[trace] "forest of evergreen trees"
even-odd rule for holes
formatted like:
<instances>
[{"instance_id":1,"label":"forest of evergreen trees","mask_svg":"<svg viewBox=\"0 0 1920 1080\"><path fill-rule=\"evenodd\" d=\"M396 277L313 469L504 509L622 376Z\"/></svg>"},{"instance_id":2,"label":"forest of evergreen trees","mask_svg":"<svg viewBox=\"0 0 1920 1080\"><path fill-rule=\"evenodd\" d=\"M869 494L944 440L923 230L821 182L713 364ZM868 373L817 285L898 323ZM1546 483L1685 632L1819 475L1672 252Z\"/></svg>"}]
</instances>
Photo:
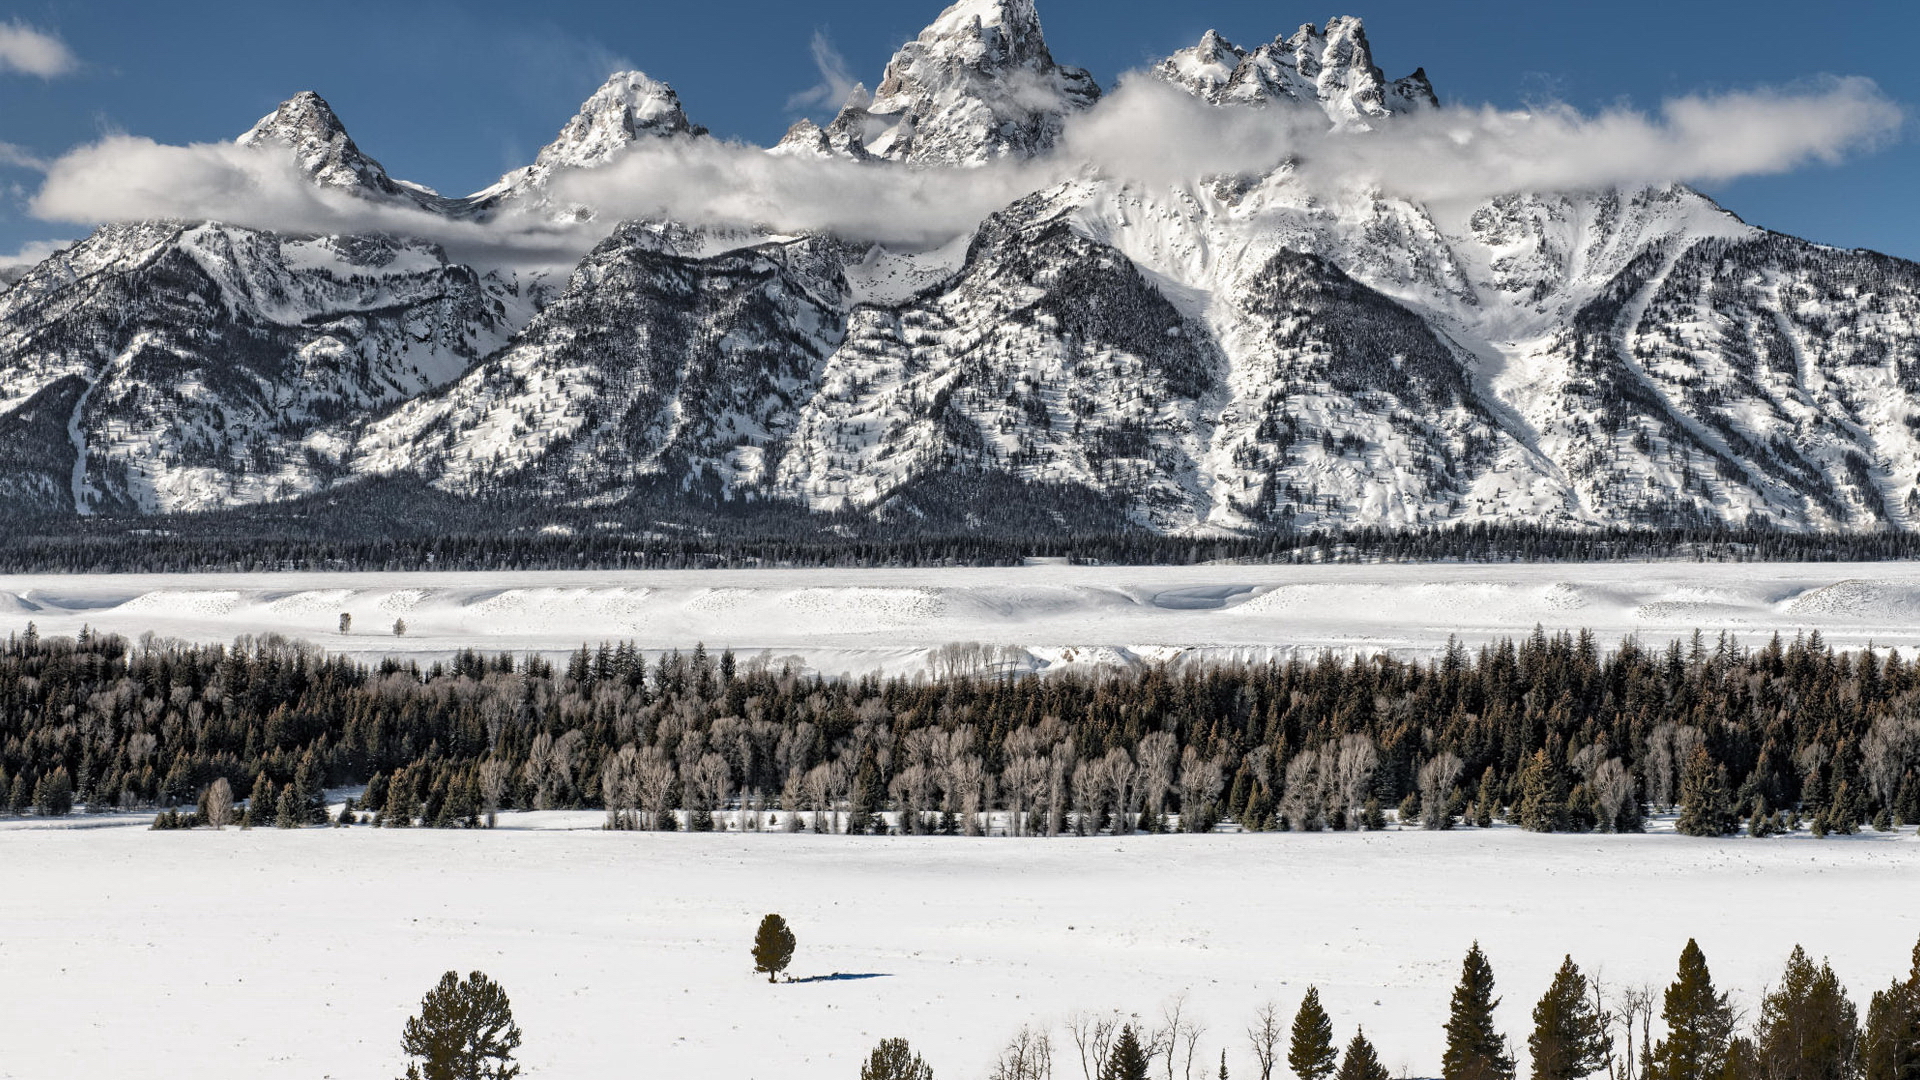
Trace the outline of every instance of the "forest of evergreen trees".
<instances>
[{"instance_id":1,"label":"forest of evergreen trees","mask_svg":"<svg viewBox=\"0 0 1920 1080\"><path fill-rule=\"evenodd\" d=\"M977 479L953 490L916 488L915 514L812 513L784 504L649 495L611 506L574 507L511 499L460 499L417 485L388 482L357 488L352 498L313 497L282 505L160 516L14 516L0 521L0 573L666 569L754 567L903 567L1016 565L1031 556L1107 565L1182 565L1226 561L1281 563L1459 561L1474 562L1562 562L1665 559L1716 561L1860 561L1920 558L1920 532L1802 534L1714 527L1569 530L1485 523L1414 530L1357 529L1306 533L1283 531L1206 538L1167 536L1140 529L1075 489ZM987 515L967 529L954 522Z\"/></svg>"},{"instance_id":2,"label":"forest of evergreen trees","mask_svg":"<svg viewBox=\"0 0 1920 1080\"><path fill-rule=\"evenodd\" d=\"M1677 807L1683 833L1848 832L1920 822L1920 664L1891 651L1835 652L1817 634L1749 649L1723 639L1649 650L1629 639L1608 651L1585 632L1534 635L1419 663L1379 656L1016 675L998 671L992 647L948 646L927 677L828 679L699 647L649 660L628 644L583 648L564 665L468 651L426 669L389 659L375 668L271 636L211 647L100 635L44 639L30 629L0 647L0 795L12 813L168 807L167 825L229 820L290 826L323 821L325 788L367 785L355 815L389 825L479 825L496 809L605 808L610 828L762 828L1051 835L1170 829L1202 831L1228 820L1252 829L1380 828L1394 807L1400 820L1439 829L1507 821L1536 831L1638 830L1649 811Z\"/></svg>"}]
</instances>

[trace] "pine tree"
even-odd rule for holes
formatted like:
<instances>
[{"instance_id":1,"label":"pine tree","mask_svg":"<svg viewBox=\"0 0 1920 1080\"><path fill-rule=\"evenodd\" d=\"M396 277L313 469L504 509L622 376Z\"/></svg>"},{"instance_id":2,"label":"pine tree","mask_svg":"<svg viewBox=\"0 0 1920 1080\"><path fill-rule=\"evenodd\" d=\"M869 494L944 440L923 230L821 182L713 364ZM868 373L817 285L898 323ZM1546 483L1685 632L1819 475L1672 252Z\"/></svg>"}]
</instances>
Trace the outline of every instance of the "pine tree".
<instances>
[{"instance_id":1,"label":"pine tree","mask_svg":"<svg viewBox=\"0 0 1920 1080\"><path fill-rule=\"evenodd\" d=\"M1101 1073L1100 1080L1148 1080L1148 1059L1132 1026L1125 1025L1114 1045L1105 1067Z\"/></svg>"},{"instance_id":2,"label":"pine tree","mask_svg":"<svg viewBox=\"0 0 1920 1080\"><path fill-rule=\"evenodd\" d=\"M1532 1080L1580 1080L1603 1067L1611 1043L1606 1031L1606 1025L1591 999L1589 983L1568 955L1557 972L1549 988L1532 1011L1534 1029L1528 1041Z\"/></svg>"},{"instance_id":3,"label":"pine tree","mask_svg":"<svg viewBox=\"0 0 1920 1080\"><path fill-rule=\"evenodd\" d=\"M1334 1080L1390 1080L1390 1072L1380 1061L1374 1047L1365 1036L1363 1030L1358 1030L1346 1050Z\"/></svg>"},{"instance_id":4,"label":"pine tree","mask_svg":"<svg viewBox=\"0 0 1920 1080\"><path fill-rule=\"evenodd\" d=\"M1675 826L1677 832L1690 836L1714 837L1728 835L1738 826L1738 819L1731 806L1724 768L1716 766L1704 747L1698 747L1686 767L1682 783L1680 814Z\"/></svg>"},{"instance_id":5,"label":"pine tree","mask_svg":"<svg viewBox=\"0 0 1920 1080\"><path fill-rule=\"evenodd\" d=\"M1920 1077L1920 944L1915 945L1909 977L1905 981L1895 980L1889 988L1874 995L1869 1005L1867 1022L1860 1042L1859 1055L1861 1080L1915 1080Z\"/></svg>"},{"instance_id":6,"label":"pine tree","mask_svg":"<svg viewBox=\"0 0 1920 1080\"><path fill-rule=\"evenodd\" d=\"M511 1057L521 1041L521 1031L514 1022L506 992L481 972L473 972L464 982L451 970L422 998L420 1014L406 1022L402 1042L403 1052L417 1060L409 1064L404 1080L511 1080L519 1074L519 1068Z\"/></svg>"},{"instance_id":7,"label":"pine tree","mask_svg":"<svg viewBox=\"0 0 1920 1080\"><path fill-rule=\"evenodd\" d=\"M69 774L64 766L59 766L49 774L44 774L36 786L34 794L34 805L43 816L65 816L71 812L74 801L74 788Z\"/></svg>"},{"instance_id":8,"label":"pine tree","mask_svg":"<svg viewBox=\"0 0 1920 1080\"><path fill-rule=\"evenodd\" d=\"M883 1039L873 1051L861 1071L859 1080L933 1080L933 1071L918 1055L913 1053L906 1039L900 1038Z\"/></svg>"},{"instance_id":9,"label":"pine tree","mask_svg":"<svg viewBox=\"0 0 1920 1080\"><path fill-rule=\"evenodd\" d=\"M1726 995L1715 991L1703 952L1691 938L1681 954L1676 979L1665 992L1662 1015L1668 1035L1655 1046L1648 1059L1647 1080L1718 1080L1724 1068L1728 1044L1732 1032L1733 1014Z\"/></svg>"},{"instance_id":10,"label":"pine tree","mask_svg":"<svg viewBox=\"0 0 1920 1080\"><path fill-rule=\"evenodd\" d=\"M797 942L794 935L781 915L769 913L764 917L757 931L752 950L756 973L768 973L770 984L789 966Z\"/></svg>"},{"instance_id":11,"label":"pine tree","mask_svg":"<svg viewBox=\"0 0 1920 1080\"><path fill-rule=\"evenodd\" d=\"M1514 1080L1515 1065L1504 1038L1494 1029L1493 1014L1499 1002L1493 995L1494 983L1491 967L1476 941L1464 959L1461 980L1452 996L1449 1019L1446 1025L1447 1043L1442 1062L1442 1080Z\"/></svg>"},{"instance_id":12,"label":"pine tree","mask_svg":"<svg viewBox=\"0 0 1920 1080\"><path fill-rule=\"evenodd\" d=\"M297 829L302 824L301 801L297 786L291 783L280 789L274 824L277 829Z\"/></svg>"},{"instance_id":13,"label":"pine tree","mask_svg":"<svg viewBox=\"0 0 1920 1080\"><path fill-rule=\"evenodd\" d=\"M1310 986L1293 1020L1287 1061L1298 1080L1324 1080L1336 1070L1338 1054L1334 1045L1332 1023L1321 1003L1316 987Z\"/></svg>"},{"instance_id":14,"label":"pine tree","mask_svg":"<svg viewBox=\"0 0 1920 1080\"><path fill-rule=\"evenodd\" d=\"M1754 1047L1760 1073L1770 1080L1849 1080L1853 1071L1855 1045L1859 1035L1857 1011L1830 966L1824 963L1817 969L1798 945L1790 956L1778 986L1763 999Z\"/></svg>"},{"instance_id":15,"label":"pine tree","mask_svg":"<svg viewBox=\"0 0 1920 1080\"><path fill-rule=\"evenodd\" d=\"M1521 773L1521 795L1515 816L1522 829L1538 832L1564 831L1566 827L1567 784L1559 768L1544 747L1537 750Z\"/></svg>"}]
</instances>

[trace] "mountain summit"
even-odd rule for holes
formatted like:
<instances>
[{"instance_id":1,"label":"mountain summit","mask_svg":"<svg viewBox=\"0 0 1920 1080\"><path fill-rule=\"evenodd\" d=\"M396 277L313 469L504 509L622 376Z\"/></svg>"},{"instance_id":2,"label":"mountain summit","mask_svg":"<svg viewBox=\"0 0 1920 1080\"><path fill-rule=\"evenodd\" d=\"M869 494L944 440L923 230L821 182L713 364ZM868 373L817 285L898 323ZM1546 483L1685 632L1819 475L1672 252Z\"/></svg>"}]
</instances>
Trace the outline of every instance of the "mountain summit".
<instances>
[{"instance_id":1,"label":"mountain summit","mask_svg":"<svg viewBox=\"0 0 1920 1080\"><path fill-rule=\"evenodd\" d=\"M1066 116L1092 106L1100 97L1100 89L1086 70L1056 64L1047 46L1033 0L960 0L893 56L871 101L850 101L830 130L857 131L860 150L875 157L922 165L979 165L996 159L1033 157L1054 147Z\"/></svg>"}]
</instances>

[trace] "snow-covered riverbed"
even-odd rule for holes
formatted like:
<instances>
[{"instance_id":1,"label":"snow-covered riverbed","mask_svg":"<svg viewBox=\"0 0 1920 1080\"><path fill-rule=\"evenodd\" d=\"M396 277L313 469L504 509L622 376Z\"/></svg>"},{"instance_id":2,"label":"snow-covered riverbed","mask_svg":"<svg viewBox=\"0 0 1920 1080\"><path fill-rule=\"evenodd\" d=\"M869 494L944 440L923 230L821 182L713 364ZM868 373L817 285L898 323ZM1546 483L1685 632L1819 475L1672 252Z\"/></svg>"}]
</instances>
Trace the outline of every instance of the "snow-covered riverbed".
<instances>
[{"instance_id":1,"label":"snow-covered riverbed","mask_svg":"<svg viewBox=\"0 0 1920 1080\"><path fill-rule=\"evenodd\" d=\"M1771 633L1819 630L1834 644L1920 646L1920 567L1912 563L1824 564L1701 564L1669 562L1500 566L1429 566L1112 568L1047 566L1001 569L83 576L0 576L0 633L36 622L43 632L72 633L85 623L134 636L147 632L209 642L274 631L354 654L444 656L461 647L558 653L588 642L631 639L649 650L707 645L798 656L827 673L920 670L930 650L953 641L1015 646L1025 666L1154 659L1178 654L1268 656L1323 649L1430 655L1455 634L1468 645L1531 630L1591 627L1606 645L1631 632L1655 643L1693 632L1730 630L1752 645ZM354 616L350 635L336 632L342 612ZM405 637L392 634L396 620L406 621Z\"/></svg>"},{"instance_id":2,"label":"snow-covered riverbed","mask_svg":"<svg viewBox=\"0 0 1920 1080\"><path fill-rule=\"evenodd\" d=\"M1060 1021L1073 1010L1118 1008L1152 1021L1162 1003L1184 992L1208 1063L1226 1048L1234 1077L1256 1075L1242 1034L1259 1002L1274 999L1289 1017L1308 984L1318 984L1342 1042L1362 1023L1395 1075L1437 1076L1448 994L1469 941L1481 940L1500 980L1502 1026L1524 1051L1527 1014L1565 952L1615 986L1667 983L1686 938L1698 936L1719 985L1733 989L1748 1015L1795 942L1831 960L1859 1003L1905 969L1919 930L1920 841L1914 835L1707 841L1672 836L1538 836L1512 830L1026 840L600 833L594 814L507 815L498 831L345 830L155 833L136 827L38 829L0 823L0 967L12 989L0 1011L0 1077L223 1076L395 1077L401 1025L442 970L484 970L505 984L524 1030L527 1079L608 1080L636 1076L778 1080L848 1080L878 1038L907 1036L946 1080L984 1080L991 1055L1021 1023ZM747 948L766 911L784 913L800 939L792 974L815 981L771 986L752 974ZM1079 1078L1078 1065L1059 1060L1056 1077Z\"/></svg>"}]
</instances>

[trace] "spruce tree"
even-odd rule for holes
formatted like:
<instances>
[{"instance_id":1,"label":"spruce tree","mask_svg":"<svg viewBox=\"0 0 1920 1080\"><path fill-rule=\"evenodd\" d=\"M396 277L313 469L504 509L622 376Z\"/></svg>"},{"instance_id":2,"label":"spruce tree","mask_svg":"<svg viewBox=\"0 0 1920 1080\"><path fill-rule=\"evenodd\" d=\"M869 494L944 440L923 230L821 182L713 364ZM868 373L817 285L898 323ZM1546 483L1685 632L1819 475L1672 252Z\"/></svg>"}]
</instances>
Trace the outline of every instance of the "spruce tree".
<instances>
[{"instance_id":1,"label":"spruce tree","mask_svg":"<svg viewBox=\"0 0 1920 1080\"><path fill-rule=\"evenodd\" d=\"M797 942L794 935L781 915L769 913L764 917L757 931L752 950L756 973L767 973L771 984L789 966Z\"/></svg>"},{"instance_id":2,"label":"spruce tree","mask_svg":"<svg viewBox=\"0 0 1920 1080\"><path fill-rule=\"evenodd\" d=\"M1556 763L1544 747L1535 752L1521 773L1521 796L1516 812L1516 820L1525 830L1539 832L1565 831L1566 827L1567 785Z\"/></svg>"},{"instance_id":3,"label":"spruce tree","mask_svg":"<svg viewBox=\"0 0 1920 1080\"><path fill-rule=\"evenodd\" d=\"M1731 806L1724 769L1715 765L1704 746L1695 750L1686 768L1682 782L1680 814L1675 826L1677 832L1690 836L1715 837L1728 835L1738 826L1738 819Z\"/></svg>"},{"instance_id":4,"label":"spruce tree","mask_svg":"<svg viewBox=\"0 0 1920 1080\"><path fill-rule=\"evenodd\" d=\"M902 1038L888 1038L880 1042L861 1069L860 1080L933 1080L933 1071L910 1047L907 1040Z\"/></svg>"},{"instance_id":5,"label":"spruce tree","mask_svg":"<svg viewBox=\"0 0 1920 1080\"><path fill-rule=\"evenodd\" d=\"M1857 1011L1830 966L1824 963L1816 968L1798 945L1789 957L1778 986L1763 999L1754 1045L1760 1073L1769 1080L1849 1080L1853 1071L1855 1045L1859 1035Z\"/></svg>"},{"instance_id":6,"label":"spruce tree","mask_svg":"<svg viewBox=\"0 0 1920 1080\"><path fill-rule=\"evenodd\" d=\"M1100 1074L1100 1080L1148 1080L1148 1059L1132 1026L1125 1025L1114 1045L1105 1067Z\"/></svg>"},{"instance_id":7,"label":"spruce tree","mask_svg":"<svg viewBox=\"0 0 1920 1080\"><path fill-rule=\"evenodd\" d=\"M1380 1061L1374 1047L1365 1036L1363 1030L1357 1030L1347 1048L1334 1080L1390 1080L1390 1072Z\"/></svg>"},{"instance_id":8,"label":"spruce tree","mask_svg":"<svg viewBox=\"0 0 1920 1080\"><path fill-rule=\"evenodd\" d=\"M1611 1042L1607 1034L1605 1021L1591 1001L1589 983L1568 955L1563 962L1548 989L1533 1009L1532 1016L1534 1027L1528 1041L1532 1080L1578 1080L1599 1070L1604 1064Z\"/></svg>"},{"instance_id":9,"label":"spruce tree","mask_svg":"<svg viewBox=\"0 0 1920 1080\"><path fill-rule=\"evenodd\" d=\"M1494 1028L1493 1013L1499 1002L1494 996L1494 980L1490 965L1476 941L1464 959L1461 980L1452 996L1449 1019L1446 1025L1447 1043L1442 1062L1442 1080L1514 1080L1515 1065L1504 1038Z\"/></svg>"},{"instance_id":10,"label":"spruce tree","mask_svg":"<svg viewBox=\"0 0 1920 1080\"><path fill-rule=\"evenodd\" d=\"M402 1052L418 1060L409 1064L404 1080L511 1080L519 1074L519 1066L511 1060L522 1039L504 990L481 972L474 972L465 980L449 970L423 999L419 1016L407 1020L402 1037Z\"/></svg>"},{"instance_id":11,"label":"spruce tree","mask_svg":"<svg viewBox=\"0 0 1920 1080\"><path fill-rule=\"evenodd\" d=\"M1720 1080L1733 1027L1733 1014L1726 995L1715 991L1703 952L1691 938L1681 954L1676 980L1665 991L1662 1015L1668 1035L1655 1045L1648 1059L1647 1080Z\"/></svg>"},{"instance_id":12,"label":"spruce tree","mask_svg":"<svg viewBox=\"0 0 1920 1080\"><path fill-rule=\"evenodd\" d=\"M1905 981L1895 980L1889 988L1874 995L1869 1005L1867 1022L1860 1043L1859 1059L1861 1080L1915 1080L1920 1077L1920 944L1915 945L1910 973Z\"/></svg>"},{"instance_id":13,"label":"spruce tree","mask_svg":"<svg viewBox=\"0 0 1920 1080\"><path fill-rule=\"evenodd\" d=\"M1329 1017L1322 1006L1316 987L1310 986L1292 1024L1287 1060L1290 1067L1299 1080L1324 1080L1336 1070L1338 1056L1333 1039L1333 1028Z\"/></svg>"}]
</instances>

